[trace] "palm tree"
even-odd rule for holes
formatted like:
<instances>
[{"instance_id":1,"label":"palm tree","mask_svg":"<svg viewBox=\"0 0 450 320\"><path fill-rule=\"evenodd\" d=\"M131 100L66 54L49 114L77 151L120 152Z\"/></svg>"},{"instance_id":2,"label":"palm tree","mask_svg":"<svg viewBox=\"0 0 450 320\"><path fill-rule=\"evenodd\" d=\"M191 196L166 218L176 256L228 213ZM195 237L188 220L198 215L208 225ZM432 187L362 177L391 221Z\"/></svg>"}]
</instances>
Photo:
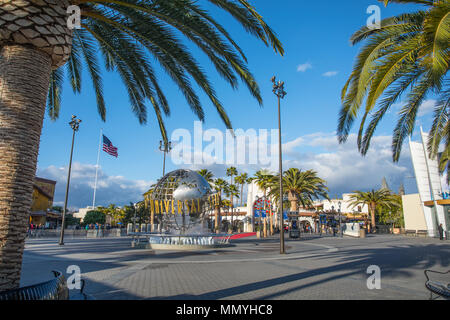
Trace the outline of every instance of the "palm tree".
<instances>
[{"instance_id":1,"label":"palm tree","mask_svg":"<svg viewBox=\"0 0 450 320\"><path fill-rule=\"evenodd\" d=\"M264 199L264 200L266 200L267 196L267 192L269 188L270 188L272 184L271 182L274 178L274 176L267 170L260 170L255 173L255 175L252 180L255 181L256 185L263 191ZM266 235L266 218L264 221L264 235ZM273 223L271 223L271 233L273 233ZM264 202L264 210L266 210L266 201L265 201ZM260 224L260 233L261 231L261 223ZM259 221L261 222L261 215ZM272 222L272 216L270 221Z\"/></svg>"},{"instance_id":2,"label":"palm tree","mask_svg":"<svg viewBox=\"0 0 450 320\"><path fill-rule=\"evenodd\" d=\"M404 102L393 134L392 149L394 162L398 162L404 138L413 133L419 108L430 92L438 95L440 101L435 109L433 125L430 132L428 144L428 151L433 159L437 154L440 143L444 140L446 153L449 151L449 125L448 118L450 95L448 74L449 66L450 0L383 0L386 6L389 2L407 3L418 3L425 6L424 10L383 19L380 29L361 28L351 38L352 45L366 41L358 56L352 73L342 91L342 104L337 132L340 143L347 141L350 130L365 101L365 106L358 134L358 149L364 155L368 152L372 137L379 122L388 111L402 96L404 92L409 92ZM370 115L370 123L366 126L366 119ZM449 167L448 159L442 167Z\"/></svg>"},{"instance_id":3,"label":"palm tree","mask_svg":"<svg viewBox=\"0 0 450 320\"><path fill-rule=\"evenodd\" d=\"M248 174L246 173L242 173L242 174L238 176L235 178L235 182L241 186L240 194L241 202L241 208L243 204L243 187L247 182L248 178Z\"/></svg>"},{"instance_id":4,"label":"palm tree","mask_svg":"<svg viewBox=\"0 0 450 320\"><path fill-rule=\"evenodd\" d=\"M228 184L224 179L218 178L214 180L214 187L215 191L219 193L221 195L223 191L227 188Z\"/></svg>"},{"instance_id":5,"label":"palm tree","mask_svg":"<svg viewBox=\"0 0 450 320\"><path fill-rule=\"evenodd\" d=\"M374 233L376 224L375 219L375 214L378 207L388 208L392 208L397 207L398 203L397 199L393 196L389 190L385 189L381 189L376 191L372 189L372 190L368 192L356 191L350 197L351 202L349 206L355 207L359 205L367 205L369 210L369 214L371 218L371 229Z\"/></svg>"},{"instance_id":6,"label":"palm tree","mask_svg":"<svg viewBox=\"0 0 450 320\"><path fill-rule=\"evenodd\" d=\"M302 171L296 168L291 168L283 173L283 194L287 195L290 205L290 211L297 212L299 202L304 207L311 205L314 199L318 199L321 197L329 199L328 193L328 189L325 185L326 181L318 177L316 171L310 170ZM270 193L275 197L279 194L279 185L277 181L273 180Z\"/></svg>"},{"instance_id":7,"label":"palm tree","mask_svg":"<svg viewBox=\"0 0 450 320\"><path fill-rule=\"evenodd\" d=\"M231 229L233 225L233 207L234 209L233 201L233 197L235 197L239 198L239 192L237 186L234 184L230 184L232 185L227 185L224 190L224 191L226 194L230 199L228 203L229 203L229 209L231 212Z\"/></svg>"},{"instance_id":8,"label":"palm tree","mask_svg":"<svg viewBox=\"0 0 450 320\"><path fill-rule=\"evenodd\" d=\"M233 186L233 177L239 174L236 168L234 167L229 167L231 168L227 168L226 173L227 176L230 177L230 183L229 185L230 187ZM233 207L234 207L233 198L233 194L230 195L230 199L232 206Z\"/></svg>"},{"instance_id":9,"label":"palm tree","mask_svg":"<svg viewBox=\"0 0 450 320\"><path fill-rule=\"evenodd\" d=\"M287 201L283 201L283 210L286 208L293 212L298 212L298 208L299 202L304 208L312 204L314 199L324 198L329 200L328 189L325 185L326 181L317 176L317 172L313 170L302 171L296 168L291 168L283 173L283 197L287 196ZM279 175L272 178L269 182L270 188L269 196L273 198L274 203L278 203L280 195L279 186Z\"/></svg>"},{"instance_id":10,"label":"palm tree","mask_svg":"<svg viewBox=\"0 0 450 320\"><path fill-rule=\"evenodd\" d=\"M197 171L197 173L198 173L205 178L206 181L211 185L212 185L214 181L213 176L214 178L214 174L210 171L206 169L202 169Z\"/></svg>"},{"instance_id":11,"label":"palm tree","mask_svg":"<svg viewBox=\"0 0 450 320\"><path fill-rule=\"evenodd\" d=\"M402 198L401 194L396 194L392 193L392 202L389 203L389 206L383 205L379 206L377 212L379 216L380 221L385 224L390 223L392 224L392 230L396 225L402 227L404 222L403 215L403 209Z\"/></svg>"},{"instance_id":12,"label":"palm tree","mask_svg":"<svg viewBox=\"0 0 450 320\"><path fill-rule=\"evenodd\" d=\"M162 115L170 116L170 107L152 64L155 60L180 89L190 107L199 119L204 119L204 111L190 79L194 81L198 88L209 98L227 127L231 128L231 122L205 73L186 45L185 38L204 52L220 75L235 89L238 85L238 78L244 83L258 102L262 103L259 87L247 67L247 59L243 52L224 27L217 22L208 11L192 0L155 1L147 0L23 0L19 1L2 1L0 5L0 71L2 83L0 94L0 135L2 139L0 146L0 267L0 291L19 287L22 255L32 193L32 182L35 174L40 136L46 104L50 119L56 119L59 114L64 71L60 67L64 66L74 93L81 93L82 70L84 65L92 80L97 103L97 109L103 121L107 118L99 58L103 60L106 71L117 71L124 83L129 95L131 108L142 124L147 122L146 103L150 102L165 142L167 138ZM245 0L232 1L224 0L205 0L204 4L210 4L231 15L244 29L280 54L284 53L281 43L256 10ZM79 29L69 29L67 9L71 5L78 5L81 15Z\"/></svg>"}]
</instances>

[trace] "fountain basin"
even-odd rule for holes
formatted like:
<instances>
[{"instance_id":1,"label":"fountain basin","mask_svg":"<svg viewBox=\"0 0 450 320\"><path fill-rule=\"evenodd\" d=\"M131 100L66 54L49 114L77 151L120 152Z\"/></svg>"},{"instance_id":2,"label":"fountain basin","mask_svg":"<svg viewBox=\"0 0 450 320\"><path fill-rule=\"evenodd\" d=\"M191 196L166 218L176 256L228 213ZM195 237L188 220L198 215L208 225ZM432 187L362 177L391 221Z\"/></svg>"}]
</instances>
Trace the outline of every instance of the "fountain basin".
<instances>
[{"instance_id":1,"label":"fountain basin","mask_svg":"<svg viewBox=\"0 0 450 320\"><path fill-rule=\"evenodd\" d=\"M162 234L158 235L152 234L143 234L140 236L134 235L132 243L132 247L133 247L157 250L203 250L233 246L229 243L230 235L222 235L218 234L208 235L172 235ZM142 235L145 239L141 239Z\"/></svg>"}]
</instances>

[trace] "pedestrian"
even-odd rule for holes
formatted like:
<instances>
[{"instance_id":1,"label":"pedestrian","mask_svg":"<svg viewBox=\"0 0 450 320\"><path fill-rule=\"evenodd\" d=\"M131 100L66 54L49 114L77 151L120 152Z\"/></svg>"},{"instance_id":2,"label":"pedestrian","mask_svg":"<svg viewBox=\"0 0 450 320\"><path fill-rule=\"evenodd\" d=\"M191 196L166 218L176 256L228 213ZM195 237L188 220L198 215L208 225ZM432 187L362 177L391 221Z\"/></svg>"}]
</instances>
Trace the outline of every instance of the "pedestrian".
<instances>
[{"instance_id":1,"label":"pedestrian","mask_svg":"<svg viewBox=\"0 0 450 320\"><path fill-rule=\"evenodd\" d=\"M441 223L438 228L439 236L440 240L443 240L443 227Z\"/></svg>"}]
</instances>

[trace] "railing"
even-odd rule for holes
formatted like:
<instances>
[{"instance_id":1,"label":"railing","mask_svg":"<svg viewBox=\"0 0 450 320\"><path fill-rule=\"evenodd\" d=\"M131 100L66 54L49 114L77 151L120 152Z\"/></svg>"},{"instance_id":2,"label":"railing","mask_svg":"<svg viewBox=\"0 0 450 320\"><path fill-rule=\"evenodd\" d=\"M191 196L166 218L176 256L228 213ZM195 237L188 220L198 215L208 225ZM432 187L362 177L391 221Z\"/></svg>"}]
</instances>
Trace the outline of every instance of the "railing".
<instances>
[{"instance_id":1,"label":"railing","mask_svg":"<svg viewBox=\"0 0 450 320\"><path fill-rule=\"evenodd\" d=\"M430 270L425 270L424 272L426 279L425 287L430 291L430 300L433 300L433 293L437 295L439 297L441 297L445 299L450 300L450 282L445 283L440 281L436 281L430 280L428 273L432 273L444 275L446 274L450 274L450 270L446 272L441 272ZM446 280L449 281L449 279Z\"/></svg>"},{"instance_id":2,"label":"railing","mask_svg":"<svg viewBox=\"0 0 450 320\"><path fill-rule=\"evenodd\" d=\"M102 230L88 229L90 230L80 229L76 230L70 229L65 229L65 238L69 238L69 239L73 238L100 237L117 237L126 235L126 230L116 229ZM28 232L27 237L32 239L39 238L54 238L60 236L60 229L35 229Z\"/></svg>"},{"instance_id":3,"label":"railing","mask_svg":"<svg viewBox=\"0 0 450 320\"><path fill-rule=\"evenodd\" d=\"M66 280L62 273L57 271L51 271L55 274L55 279L45 282L39 284L33 285L11 290L0 292L0 301L9 300L69 300L69 291L67 287Z\"/></svg>"}]
</instances>

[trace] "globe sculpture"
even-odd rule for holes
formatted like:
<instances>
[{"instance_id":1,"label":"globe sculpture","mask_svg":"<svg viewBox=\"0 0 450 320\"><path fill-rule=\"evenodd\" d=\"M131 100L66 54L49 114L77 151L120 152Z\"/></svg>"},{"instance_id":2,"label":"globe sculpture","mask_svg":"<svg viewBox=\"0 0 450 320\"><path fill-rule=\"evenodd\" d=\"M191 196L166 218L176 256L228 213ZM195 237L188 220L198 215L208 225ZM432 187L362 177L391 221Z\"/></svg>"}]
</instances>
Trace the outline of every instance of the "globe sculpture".
<instances>
[{"instance_id":1,"label":"globe sculpture","mask_svg":"<svg viewBox=\"0 0 450 320\"><path fill-rule=\"evenodd\" d=\"M158 234L148 234L148 247L152 249L171 250L181 250L200 249L216 247L229 246L230 235L224 235L212 234L208 228L207 221L212 212L220 203L220 196L216 193L212 192L210 184L200 175L196 171L181 169L169 173L162 178L148 195L144 202L152 215L156 215L160 217L161 229L162 232Z\"/></svg>"},{"instance_id":2,"label":"globe sculpture","mask_svg":"<svg viewBox=\"0 0 450 320\"><path fill-rule=\"evenodd\" d=\"M171 232L177 232L180 234L185 234L189 232L204 232L204 225L211 209L208 202L208 198L212 195L211 188L209 184L201 175L194 171L190 170L176 170L166 175L159 181L151 194L150 201L154 211L159 211L162 217L162 228Z\"/></svg>"}]
</instances>

